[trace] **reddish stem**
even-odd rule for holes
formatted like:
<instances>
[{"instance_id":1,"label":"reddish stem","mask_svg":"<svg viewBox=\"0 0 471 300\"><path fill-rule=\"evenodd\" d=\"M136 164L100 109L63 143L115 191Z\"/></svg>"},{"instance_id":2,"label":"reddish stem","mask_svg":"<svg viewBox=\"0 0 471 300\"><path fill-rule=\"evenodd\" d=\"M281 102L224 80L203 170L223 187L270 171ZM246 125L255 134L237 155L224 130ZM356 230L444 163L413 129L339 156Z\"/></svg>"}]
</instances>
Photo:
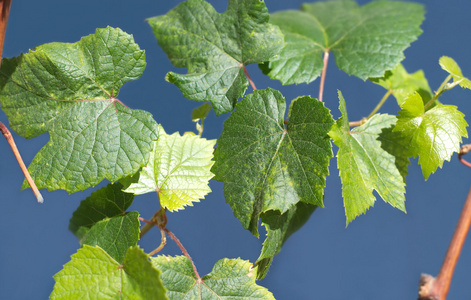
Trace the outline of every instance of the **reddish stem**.
<instances>
[{"instance_id":1,"label":"reddish stem","mask_svg":"<svg viewBox=\"0 0 471 300\"><path fill-rule=\"evenodd\" d=\"M254 91L257 90L257 89L248 72L245 65L243 65L243 67L244 73L248 80L250 84Z\"/></svg>"},{"instance_id":2,"label":"reddish stem","mask_svg":"<svg viewBox=\"0 0 471 300\"><path fill-rule=\"evenodd\" d=\"M471 167L471 163L470 163L461 156L463 156L467 154L471 149L471 145L469 144L465 145L463 145L460 150L458 157L460 161L460 162L469 167Z\"/></svg>"},{"instance_id":3,"label":"reddish stem","mask_svg":"<svg viewBox=\"0 0 471 300\"><path fill-rule=\"evenodd\" d=\"M421 282L422 280L424 285L419 292L420 299L441 300L445 300L448 293L453 273L459 257L463 245L469 230L471 223L471 189L470 189L459 219L453 236L441 268L438 275L435 279L429 275L422 275Z\"/></svg>"},{"instance_id":4,"label":"reddish stem","mask_svg":"<svg viewBox=\"0 0 471 300\"><path fill-rule=\"evenodd\" d=\"M323 61L324 64L323 69L321 74L321 78L319 90L319 95L318 100L321 102L323 102L323 94L324 90L325 80L327 69L329 56L329 52L327 51L324 52Z\"/></svg>"},{"instance_id":5,"label":"reddish stem","mask_svg":"<svg viewBox=\"0 0 471 300\"><path fill-rule=\"evenodd\" d=\"M0 65L3 52L4 40L7 26L11 4L12 0L0 0L0 14L1 12L0 19Z\"/></svg>"},{"instance_id":6,"label":"reddish stem","mask_svg":"<svg viewBox=\"0 0 471 300\"><path fill-rule=\"evenodd\" d=\"M178 239L171 231L166 228L163 228L164 231L169 235L171 239L175 241L175 242L179 247L183 254L191 261L195 275L197 278L198 283L201 283L201 278L199 274L193 261L188 253L182 244Z\"/></svg>"},{"instance_id":7,"label":"reddish stem","mask_svg":"<svg viewBox=\"0 0 471 300\"><path fill-rule=\"evenodd\" d=\"M19 152L11 133L5 125L1 122L0 123L0 130L6 139L10 146L14 154L23 173L26 179L33 191L37 199L38 203L43 203L44 200L36 185L31 176Z\"/></svg>"}]
</instances>

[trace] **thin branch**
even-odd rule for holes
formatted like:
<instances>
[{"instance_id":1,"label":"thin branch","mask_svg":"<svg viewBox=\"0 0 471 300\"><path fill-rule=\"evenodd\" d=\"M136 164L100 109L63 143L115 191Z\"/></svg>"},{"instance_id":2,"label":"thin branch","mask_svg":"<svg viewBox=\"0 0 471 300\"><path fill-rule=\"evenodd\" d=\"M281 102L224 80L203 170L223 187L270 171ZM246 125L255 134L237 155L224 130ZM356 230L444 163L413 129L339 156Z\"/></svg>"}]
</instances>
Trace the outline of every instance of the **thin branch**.
<instances>
[{"instance_id":1,"label":"thin branch","mask_svg":"<svg viewBox=\"0 0 471 300\"><path fill-rule=\"evenodd\" d=\"M193 261L188 253L182 244L178 239L171 231L166 228L164 228L165 232L169 235L171 239L175 241L175 242L178 246L184 255L191 261L195 275L197 278L198 283L201 283L201 278L199 274Z\"/></svg>"},{"instance_id":2,"label":"thin branch","mask_svg":"<svg viewBox=\"0 0 471 300\"><path fill-rule=\"evenodd\" d=\"M3 52L4 42L6 30L8 22L9 14L12 0L0 0L0 14L1 12L0 19L0 65Z\"/></svg>"},{"instance_id":3,"label":"thin branch","mask_svg":"<svg viewBox=\"0 0 471 300\"><path fill-rule=\"evenodd\" d=\"M32 189L35 196L36 196L38 203L43 203L44 200L36 185L31 176L19 152L11 133L5 125L1 122L0 123L0 130L6 139L10 146L14 154L23 173L28 183Z\"/></svg>"},{"instance_id":4,"label":"thin branch","mask_svg":"<svg viewBox=\"0 0 471 300\"><path fill-rule=\"evenodd\" d=\"M18 150L10 131L8 129L4 124L0 122L0 130L6 139L10 146L26 179L37 199L38 203L43 203L44 200L36 185L30 175ZM0 0L0 58L0 67L3 53L4 43L6 31L11 5L12 0Z\"/></svg>"},{"instance_id":5,"label":"thin branch","mask_svg":"<svg viewBox=\"0 0 471 300\"><path fill-rule=\"evenodd\" d=\"M377 105L373 110L368 116L367 119L369 119L374 115L377 113L377 112L382 106L392 93L392 90L388 90Z\"/></svg>"},{"instance_id":6,"label":"thin branch","mask_svg":"<svg viewBox=\"0 0 471 300\"><path fill-rule=\"evenodd\" d=\"M147 255L152 256L159 252L159 251L163 249L163 248L166 244L166 237L164 228L160 228L161 236L161 244L154 250Z\"/></svg>"},{"instance_id":7,"label":"thin branch","mask_svg":"<svg viewBox=\"0 0 471 300\"><path fill-rule=\"evenodd\" d=\"M351 127L355 127L360 126L367 122L368 119L366 118L364 118L358 121L355 121L349 122L349 126Z\"/></svg>"},{"instance_id":8,"label":"thin branch","mask_svg":"<svg viewBox=\"0 0 471 300\"><path fill-rule=\"evenodd\" d=\"M157 226L158 226L158 224L156 220L158 213L159 215L160 210L156 212L149 221L140 218L140 220L146 223L141 229L140 232L140 238L142 238L152 227Z\"/></svg>"},{"instance_id":9,"label":"thin branch","mask_svg":"<svg viewBox=\"0 0 471 300\"><path fill-rule=\"evenodd\" d=\"M248 72L248 70L247 70L245 65L243 65L243 67L244 73L249 82L251 86L254 91L257 90L257 89Z\"/></svg>"},{"instance_id":10,"label":"thin branch","mask_svg":"<svg viewBox=\"0 0 471 300\"><path fill-rule=\"evenodd\" d=\"M458 157L460 161L460 162L469 167L471 167L471 163L464 159L463 156L467 154L470 150L471 152L471 144L466 144L468 145L462 145L460 149L460 151Z\"/></svg>"},{"instance_id":11,"label":"thin branch","mask_svg":"<svg viewBox=\"0 0 471 300\"><path fill-rule=\"evenodd\" d=\"M318 100L321 102L323 102L323 94L324 90L325 80L327 69L329 56L329 52L327 51L324 52L323 61L324 65L322 70L320 83Z\"/></svg>"},{"instance_id":12,"label":"thin branch","mask_svg":"<svg viewBox=\"0 0 471 300\"><path fill-rule=\"evenodd\" d=\"M422 275L421 280L421 287L419 291L419 299L426 300L445 300L447 295L455 267L471 224L471 188L464 205L447 252L441 268L437 277L435 278L429 275Z\"/></svg>"}]
</instances>

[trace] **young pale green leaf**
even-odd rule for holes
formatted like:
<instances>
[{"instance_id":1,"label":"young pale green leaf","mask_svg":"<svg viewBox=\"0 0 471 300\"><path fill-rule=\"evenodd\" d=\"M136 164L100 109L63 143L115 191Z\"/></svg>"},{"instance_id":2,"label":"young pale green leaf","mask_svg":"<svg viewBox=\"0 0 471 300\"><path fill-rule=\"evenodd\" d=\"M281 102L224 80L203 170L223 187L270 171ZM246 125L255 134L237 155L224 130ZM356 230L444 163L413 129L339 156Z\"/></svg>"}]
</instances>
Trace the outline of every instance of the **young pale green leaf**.
<instances>
[{"instance_id":1,"label":"young pale green leaf","mask_svg":"<svg viewBox=\"0 0 471 300\"><path fill-rule=\"evenodd\" d=\"M422 70L420 70L414 73L410 74L406 71L402 64L398 64L392 71L387 71L383 78L370 78L371 81L380 85L392 93L392 94L396 99L399 106L401 106L406 98L411 94L418 91L425 103L432 98L432 92Z\"/></svg>"},{"instance_id":2,"label":"young pale green leaf","mask_svg":"<svg viewBox=\"0 0 471 300\"><path fill-rule=\"evenodd\" d=\"M405 212L405 183L395 163L395 157L381 148L381 144L377 139L382 130L391 126L395 121L395 117L388 115L375 115L363 125L350 130L345 101L339 90L340 109L342 116L332 128L329 134L339 149L337 155L338 166L342 183L342 187L347 224L364 212L375 203L375 197L372 193L374 189L385 202Z\"/></svg>"},{"instance_id":3,"label":"young pale green leaf","mask_svg":"<svg viewBox=\"0 0 471 300\"><path fill-rule=\"evenodd\" d=\"M463 88L471 89L471 82L468 78L464 77L460 68L458 64L451 58L446 56L442 56L439 60L439 63L443 70L447 71L450 75L452 75L454 82L457 83Z\"/></svg>"},{"instance_id":4,"label":"young pale green leaf","mask_svg":"<svg viewBox=\"0 0 471 300\"><path fill-rule=\"evenodd\" d=\"M198 101L210 101L217 115L232 111L239 97L243 96L248 84L244 71L246 65L254 63L260 63L268 60L279 52L283 46L283 36L278 27L268 24L269 14L264 2L257 0L229 0L227 11L221 14L217 13L210 4L202 0L190 0L182 3L165 15L147 19L159 44L167 54L171 62L177 67L184 67L188 69L188 74L183 75L172 72L167 73L166 79L176 85L187 98Z\"/></svg>"},{"instance_id":5,"label":"young pale green leaf","mask_svg":"<svg viewBox=\"0 0 471 300\"><path fill-rule=\"evenodd\" d=\"M94 192L88 197L82 201L70 220L69 226L69 230L80 239L95 224L105 219L124 215L129 206L131 205L134 199L134 195L132 194L122 192L123 186L121 183L118 182L108 185Z\"/></svg>"},{"instance_id":6,"label":"young pale green leaf","mask_svg":"<svg viewBox=\"0 0 471 300\"><path fill-rule=\"evenodd\" d=\"M285 37L286 44L279 55L272 57L269 64L269 76L274 79L280 80L283 84L308 83L316 79L320 74L323 67L323 60L322 56L324 52L333 52L337 66L349 74L365 80L369 77L382 77L385 71L393 69L404 57L403 52L421 33L420 25L424 18L424 10L422 5L413 3L381 1L375 1L360 7L352 0L344 0L303 4L300 11L283 11L272 14L270 22L280 27Z\"/></svg>"},{"instance_id":7,"label":"young pale green leaf","mask_svg":"<svg viewBox=\"0 0 471 300\"><path fill-rule=\"evenodd\" d=\"M393 132L399 132L407 142L409 151L409 156L419 157L419 163L421 166L423 175L426 180L438 167L442 167L445 160L449 161L454 152L459 152L462 137L468 137L466 129L468 125L464 118L464 114L457 110L456 106L438 104L425 112L423 101L419 94L415 93L406 99L401 107L396 125Z\"/></svg>"},{"instance_id":8,"label":"young pale green leaf","mask_svg":"<svg viewBox=\"0 0 471 300\"><path fill-rule=\"evenodd\" d=\"M0 71L0 98L1 106L10 121L11 128L20 135L29 138L48 132L51 140L39 151L28 169L39 188L46 188L50 190L63 189L71 193L96 185L105 178L113 182L123 177L136 173L147 161L153 141L157 139L157 124L149 113L138 110L133 110L124 105L116 98L120 88L124 83L139 78L145 67L145 54L134 42L133 37L118 29L107 27L72 44L62 43L45 44L15 58L3 60Z\"/></svg>"},{"instance_id":9,"label":"young pale green leaf","mask_svg":"<svg viewBox=\"0 0 471 300\"><path fill-rule=\"evenodd\" d=\"M262 223L266 228L267 232L267 238L265 239L261 253L255 264L258 268L257 273L257 279L260 280L265 277L272 262L274 256L280 252L281 248L287 239L295 232L304 225L317 207L313 205L299 202L282 215L279 211L268 211L261 215Z\"/></svg>"},{"instance_id":10,"label":"young pale green leaf","mask_svg":"<svg viewBox=\"0 0 471 300\"><path fill-rule=\"evenodd\" d=\"M191 133L187 133L181 136L177 133L168 136L160 126L159 135L159 139L155 144L148 163L141 171L139 181L130 185L124 192L139 194L143 194L151 192L157 192L159 196L161 207L166 208L171 211L182 209L187 205L204 198L211 190L208 185L209 180L215 175L209 172L214 162L212 161L214 146L217 140L207 140Z\"/></svg>"},{"instance_id":11,"label":"young pale green leaf","mask_svg":"<svg viewBox=\"0 0 471 300\"><path fill-rule=\"evenodd\" d=\"M197 123L196 124L196 128L200 136L202 135L204 124L204 120L207 116L211 110L211 106L207 103L205 103L200 106L192 111L192 121ZM201 124L198 122L201 121Z\"/></svg>"},{"instance_id":12,"label":"young pale green leaf","mask_svg":"<svg viewBox=\"0 0 471 300\"><path fill-rule=\"evenodd\" d=\"M160 256L151 258L152 264L162 272L161 278L167 291L167 296L173 300L193 299L210 300L224 299L239 300L262 300L275 299L272 294L265 288L256 284L255 282L257 271L250 262L239 259L221 259L215 264L211 273L202 277L200 282L197 280L190 260L184 256L169 257L167 256Z\"/></svg>"},{"instance_id":13,"label":"young pale green leaf","mask_svg":"<svg viewBox=\"0 0 471 300\"><path fill-rule=\"evenodd\" d=\"M160 278L160 271L153 267L147 256L142 250L137 247L131 247L126 253L123 264L121 264L112 258L102 248L85 245L72 256L71 261L64 265L64 268L54 276L56 283L50 298L51 300L90 299L102 300L109 299L132 299L136 300L140 299L144 300L153 299L168 299L165 294L166 291Z\"/></svg>"},{"instance_id":14,"label":"young pale green leaf","mask_svg":"<svg viewBox=\"0 0 471 300\"><path fill-rule=\"evenodd\" d=\"M215 179L224 182L224 192L226 200L231 206L235 216L239 219L245 229L249 230L258 237L258 221L261 213L271 210L277 210L283 213L300 201L314 205L323 206L323 190L325 186L325 178L328 174L328 166L332 153L330 140L327 134L333 123L329 110L320 102L307 96L296 99L291 104L287 126L283 125L286 106L285 100L279 91L271 89L255 91L238 104L236 109L226 121L215 153L215 163L212 170L215 174Z\"/></svg>"},{"instance_id":15,"label":"young pale green leaf","mask_svg":"<svg viewBox=\"0 0 471 300\"><path fill-rule=\"evenodd\" d=\"M86 244L92 246L99 246L118 262L122 263L124 259L127 249L132 246L136 246L139 239L140 228L139 213L134 211L121 216L117 216L100 221L91 227L80 240L81 245Z\"/></svg>"}]
</instances>

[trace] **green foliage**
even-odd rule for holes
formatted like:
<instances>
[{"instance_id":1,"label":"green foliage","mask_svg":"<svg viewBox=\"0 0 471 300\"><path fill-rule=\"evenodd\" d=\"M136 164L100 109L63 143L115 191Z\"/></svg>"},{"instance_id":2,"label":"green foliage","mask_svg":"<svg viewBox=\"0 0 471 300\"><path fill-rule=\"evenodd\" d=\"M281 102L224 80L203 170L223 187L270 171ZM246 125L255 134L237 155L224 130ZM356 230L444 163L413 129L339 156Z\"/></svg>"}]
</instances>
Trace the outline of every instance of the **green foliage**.
<instances>
[{"instance_id":1,"label":"green foliage","mask_svg":"<svg viewBox=\"0 0 471 300\"><path fill-rule=\"evenodd\" d=\"M146 66L144 53L134 42L132 37L119 29L109 27L105 29L97 29L96 33L83 38L77 44L49 43L38 47L26 54L10 59L4 59L0 71L0 100L2 108L10 120L10 127L20 135L29 138L48 132L51 136L49 143L40 150L28 169L39 188L46 188L50 190L63 189L71 193L96 185L105 178L113 182L123 177L136 173L147 161L153 141L157 139L157 125L150 113L128 108L116 98L120 88L124 83L139 78Z\"/></svg>"},{"instance_id":2,"label":"green foliage","mask_svg":"<svg viewBox=\"0 0 471 300\"><path fill-rule=\"evenodd\" d=\"M64 265L64 269L54 276L56 283L50 299L54 300L65 299L63 300L78 299L95 299L99 300L110 299L140 299L144 300L151 299L168 299L165 295L165 289L160 278L160 271L154 268L145 253L137 247L131 247L126 253L123 264L119 263L110 256L101 248L86 245L73 255L71 261Z\"/></svg>"},{"instance_id":3,"label":"green foliage","mask_svg":"<svg viewBox=\"0 0 471 300\"><path fill-rule=\"evenodd\" d=\"M118 262L122 262L129 247L136 246L139 239L140 224L138 219L139 215L137 212L132 212L126 213L126 209L130 206L133 200L134 196L120 191L124 187L120 182L114 184L110 184L93 193L90 197L82 201L80 205L73 215L70 221L69 228L79 239L81 245L86 244L92 246L99 246Z\"/></svg>"},{"instance_id":4,"label":"green foliage","mask_svg":"<svg viewBox=\"0 0 471 300\"><path fill-rule=\"evenodd\" d=\"M402 64L398 64L393 70L386 72L384 77L380 78L370 78L370 80L382 86L390 92L396 99L399 106L401 106L406 98L412 93L417 92L421 95L425 103L429 101L432 97L432 93L427 80L422 70L420 70L414 73L410 74L406 71Z\"/></svg>"},{"instance_id":5,"label":"green foliage","mask_svg":"<svg viewBox=\"0 0 471 300\"><path fill-rule=\"evenodd\" d=\"M424 10L422 6L414 3L376 1L360 7L353 0L342 0L303 4L300 11L289 10L272 14L270 22L280 27L285 37L286 45L279 55L270 59L268 75L272 78L280 80L283 84L304 83L312 82L319 76L324 65L322 57L324 52L333 52L337 66L348 74L358 77L364 80L370 77L382 77L385 71L393 69L404 57L403 52L418 36L422 32L419 26L424 18Z\"/></svg>"},{"instance_id":6,"label":"green foliage","mask_svg":"<svg viewBox=\"0 0 471 300\"><path fill-rule=\"evenodd\" d=\"M152 192L157 192L159 196L161 207L171 211L182 209L187 205L192 205L192 202L200 200L211 191L208 185L208 181L214 176L210 171L213 164L211 160L213 156L213 151L216 140L207 140L191 133L187 133L181 136L177 133L168 136L160 126L159 138L152 151L149 162L140 173L139 181L130 185L125 191L137 195Z\"/></svg>"},{"instance_id":7,"label":"green foliage","mask_svg":"<svg viewBox=\"0 0 471 300\"><path fill-rule=\"evenodd\" d=\"M213 270L198 281L189 259L183 256L172 257L164 256L159 256L151 260L153 265L162 272L162 279L167 290L167 295L171 300L190 299L199 299L210 300L214 299L255 300L255 299L264 300L275 299L269 291L255 283L257 271L250 262L239 259L221 259L214 265Z\"/></svg>"},{"instance_id":8,"label":"green foliage","mask_svg":"<svg viewBox=\"0 0 471 300\"><path fill-rule=\"evenodd\" d=\"M449 75L434 94L421 70L410 75L402 65L403 52L420 34L424 11L420 4L378 1L360 7L352 0L326 1L303 5L299 11L284 11L269 15L265 2L257 0L229 0L227 12L219 14L204 0L189 0L180 4L165 15L147 19L159 44L175 66L189 69L186 75L169 72L165 78L176 85L188 99L211 103L216 115L230 112L215 150L216 140L202 139L203 123L212 107L206 103L192 111L198 133L167 134L148 112L130 109L116 98L122 85L141 76L146 65L144 53L130 35L119 29L108 27L71 44L59 43L45 44L15 58L4 59L0 71L0 101L13 129L27 139L49 132L50 140L34 158L29 169L39 187L51 190L63 189L70 193L91 187L106 179L112 182L82 201L70 220L69 230L77 236L82 247L53 279L57 281L50 299L210 299L274 299L273 295L254 281L265 277L273 260L289 237L306 223L316 209L324 206L324 192L332 151L331 139L338 148L337 159L347 224L375 204L374 190L387 203L405 212L405 182L411 157L418 157L425 180L458 151L468 125L457 107L438 102L443 93L457 85L470 89L471 81L464 77L458 64L449 57L441 57L439 64ZM213 176L224 184L225 199L244 228L257 237L260 221L268 233L255 265L240 259L222 259L216 263L211 273L201 279L182 245L166 227L166 211L178 211L203 199L210 192L209 181ZM257 62L271 78L286 84L310 83L320 75L328 52L334 53L337 66L351 75L374 82L388 90L377 108L392 94L401 108L397 116L373 113L359 122L349 123L345 100L339 91L341 117L335 122L325 104L307 95L292 100L287 114L287 103L281 92L268 88L244 96L249 81L246 66ZM136 246L140 238L152 224L175 240L187 257L150 257ZM127 212L136 195L156 192L161 208L141 231L138 211Z\"/></svg>"},{"instance_id":9,"label":"green foliage","mask_svg":"<svg viewBox=\"0 0 471 300\"><path fill-rule=\"evenodd\" d=\"M466 129L468 125L464 118L464 114L458 111L456 106L438 104L430 110L425 111L424 105L422 99L419 94L416 93L409 96L404 102L399 113L397 123L393 131L402 133L404 139L408 141L409 156L419 157L419 164L421 165L424 178L427 179L438 167L442 167L444 161L449 160L454 152L459 152L462 137L468 137Z\"/></svg>"},{"instance_id":10,"label":"green foliage","mask_svg":"<svg viewBox=\"0 0 471 300\"><path fill-rule=\"evenodd\" d=\"M243 96L248 85L248 81L244 74L244 69L247 64L260 63L268 60L279 52L283 45L283 37L279 29L275 26L268 24L269 14L264 2L257 0L229 0L227 12L218 14L210 4L202 0L190 0L182 3L165 15L147 19L159 44L167 54L171 62L177 67L185 67L189 70L187 75L183 75L172 72L167 73L166 80L176 85L188 99L199 101L210 101L217 115L232 111L239 97Z\"/></svg>"},{"instance_id":11,"label":"green foliage","mask_svg":"<svg viewBox=\"0 0 471 300\"><path fill-rule=\"evenodd\" d=\"M278 211L269 210L261 216L262 224L266 227L267 233L267 237L263 244L263 247L260 256L255 263L258 268L257 275L257 279L261 280L265 277L272 262L274 256L280 252L283 244L289 237L293 233L303 226L317 207L313 205L301 202L298 203L283 214Z\"/></svg>"},{"instance_id":12,"label":"green foliage","mask_svg":"<svg viewBox=\"0 0 471 300\"><path fill-rule=\"evenodd\" d=\"M289 113L289 120L285 128L284 121L286 105L281 93L272 89L254 91L238 104L236 109L226 121L215 153L215 163L212 170L216 175L214 179L225 182L224 191L226 200L231 206L235 215L246 229L258 236L258 221L261 213L271 210L277 210L283 213L300 201L315 205L323 206L323 190L328 169L329 160L332 156L331 146L327 133L333 123L330 113L321 102L306 96L293 100Z\"/></svg>"},{"instance_id":13,"label":"green foliage","mask_svg":"<svg viewBox=\"0 0 471 300\"><path fill-rule=\"evenodd\" d=\"M405 188L405 184L400 173L395 164L395 157L381 148L381 144L377 139L382 130L394 124L395 117L387 115L376 115L363 125L350 130L345 101L339 90L340 109L342 116L332 128L329 134L339 149L337 156L338 166L343 187L342 192L347 220L347 224L359 215L363 213L374 204L375 198L372 192L374 188L384 201L405 212Z\"/></svg>"},{"instance_id":14,"label":"green foliage","mask_svg":"<svg viewBox=\"0 0 471 300\"><path fill-rule=\"evenodd\" d=\"M447 71L453 78L454 82L457 83L463 88L471 89L471 82L468 78L464 77L459 66L458 65L452 58L446 56L442 56L439 60L439 63L443 70Z\"/></svg>"}]
</instances>

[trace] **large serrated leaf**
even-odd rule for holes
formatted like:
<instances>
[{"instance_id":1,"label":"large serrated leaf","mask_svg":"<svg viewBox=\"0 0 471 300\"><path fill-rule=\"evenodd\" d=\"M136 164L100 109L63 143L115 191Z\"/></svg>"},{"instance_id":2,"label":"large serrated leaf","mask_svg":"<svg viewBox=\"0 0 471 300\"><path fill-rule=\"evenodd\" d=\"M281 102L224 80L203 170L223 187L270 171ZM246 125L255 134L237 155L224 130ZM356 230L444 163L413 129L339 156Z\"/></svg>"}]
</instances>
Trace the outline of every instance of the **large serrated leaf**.
<instances>
[{"instance_id":1,"label":"large serrated leaf","mask_svg":"<svg viewBox=\"0 0 471 300\"><path fill-rule=\"evenodd\" d=\"M244 73L244 66L254 63L260 63L266 61L279 52L283 45L283 36L278 27L268 24L269 14L264 2L259 0L229 0L227 11L221 14L217 13L210 4L202 0L190 0L182 3L165 15L147 19L159 44L167 54L170 60L175 66L188 68L188 75L183 75L172 72L167 74L166 79L175 84L187 98L198 101L210 101L217 115L232 111L239 97L243 96L248 85L248 81Z\"/></svg>"},{"instance_id":2,"label":"large serrated leaf","mask_svg":"<svg viewBox=\"0 0 471 300\"><path fill-rule=\"evenodd\" d=\"M224 193L227 201L231 206L235 215L246 229L258 236L258 220L261 213L270 210L277 210L283 213L300 201L314 205L323 206L323 190L325 186L325 178L328 174L328 163L332 155L331 144L327 134L333 122L330 112L321 102L306 96L293 100L290 109L289 120L285 129L284 116L286 107L285 100L279 91L271 89L257 90L237 105L237 110L224 122L224 129L215 152L215 163L212 170L216 175L214 179L225 182Z\"/></svg>"},{"instance_id":3,"label":"large serrated leaf","mask_svg":"<svg viewBox=\"0 0 471 300\"><path fill-rule=\"evenodd\" d=\"M56 283L50 299L55 300L86 299L94 300L119 299L126 299L143 300L154 299L163 300L168 299L165 294L165 289L160 278L160 271L153 267L147 256L142 250L137 247L131 247L127 252L122 265L111 257L102 248L84 245L84 247L78 250L76 254L72 255L71 261L64 265L64 269L54 276Z\"/></svg>"},{"instance_id":4,"label":"large serrated leaf","mask_svg":"<svg viewBox=\"0 0 471 300\"><path fill-rule=\"evenodd\" d=\"M421 166L423 175L426 180L438 167L442 167L445 160L449 161L454 152L459 152L462 138L468 136L466 129L468 125L464 118L464 114L457 110L457 106L438 104L425 112L423 101L420 95L415 93L405 100L398 115L398 119L393 131L401 134L408 145L409 156L419 157L419 163Z\"/></svg>"},{"instance_id":5,"label":"large serrated leaf","mask_svg":"<svg viewBox=\"0 0 471 300\"><path fill-rule=\"evenodd\" d=\"M209 172L214 162L212 161L214 146L217 140L207 140L191 133L187 133L181 136L177 133L168 136L160 126L159 135L159 139L155 144L149 159L149 163L142 170L140 174L139 181L130 185L124 192L133 193L137 195L152 192L157 192L159 196L161 206L171 211L182 209L187 205L204 198L211 190L208 185L209 180L215 175Z\"/></svg>"},{"instance_id":6,"label":"large serrated leaf","mask_svg":"<svg viewBox=\"0 0 471 300\"><path fill-rule=\"evenodd\" d=\"M280 80L283 84L308 83L316 79L320 74L323 67L322 56L324 52L333 52L337 66L349 74L365 80L369 77L382 77L385 71L393 69L404 57L403 52L418 36L422 32L419 26L424 18L424 10L422 5L413 3L381 1L375 1L360 7L352 0L343 0L303 4L300 11L283 11L272 14L270 22L280 27L285 37L286 44L281 53L270 60L269 66L271 78Z\"/></svg>"},{"instance_id":7,"label":"large serrated leaf","mask_svg":"<svg viewBox=\"0 0 471 300\"><path fill-rule=\"evenodd\" d=\"M230 299L235 300L268 300L275 299L272 294L265 288L256 284L255 282L257 271L250 262L239 259L222 259L217 262L210 273L201 278L201 282L197 280L190 260L184 256L169 257L165 256L159 256L151 259L152 264L162 272L162 280L167 291L167 295L170 299L175 300L193 299L204 300Z\"/></svg>"},{"instance_id":8,"label":"large serrated leaf","mask_svg":"<svg viewBox=\"0 0 471 300\"><path fill-rule=\"evenodd\" d=\"M45 44L15 58L3 60L0 71L0 98L1 106L9 118L11 128L21 136L31 138L46 132L50 133L50 141L38 153L29 167L29 171L39 188L46 188L50 190L63 189L71 193L96 185L105 178L113 182L123 177L136 173L147 161L153 141L157 139L157 125L150 113L131 109L124 105L116 98L122 85L141 76L146 64L144 52L134 42L133 37L118 29L108 27L104 29L97 29L95 34L84 37L76 44L56 43Z\"/></svg>"},{"instance_id":9,"label":"large serrated leaf","mask_svg":"<svg viewBox=\"0 0 471 300\"><path fill-rule=\"evenodd\" d=\"M339 149L337 154L338 166L342 183L342 192L347 220L347 224L364 212L375 203L375 197L372 192L376 191L384 201L405 212L405 183L395 163L395 157L381 148L381 144L377 139L382 130L391 126L395 121L395 117L388 115L375 115L363 125L350 130L345 101L339 90L340 109L342 116L332 128L329 134Z\"/></svg>"}]
</instances>

